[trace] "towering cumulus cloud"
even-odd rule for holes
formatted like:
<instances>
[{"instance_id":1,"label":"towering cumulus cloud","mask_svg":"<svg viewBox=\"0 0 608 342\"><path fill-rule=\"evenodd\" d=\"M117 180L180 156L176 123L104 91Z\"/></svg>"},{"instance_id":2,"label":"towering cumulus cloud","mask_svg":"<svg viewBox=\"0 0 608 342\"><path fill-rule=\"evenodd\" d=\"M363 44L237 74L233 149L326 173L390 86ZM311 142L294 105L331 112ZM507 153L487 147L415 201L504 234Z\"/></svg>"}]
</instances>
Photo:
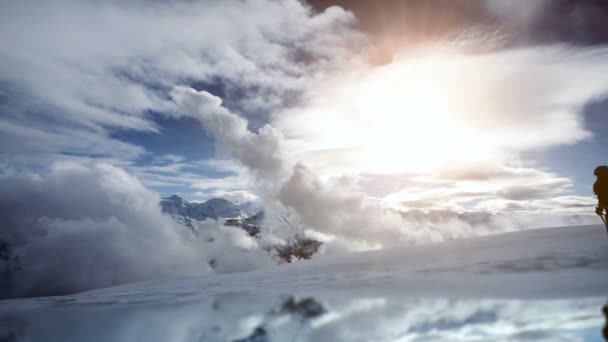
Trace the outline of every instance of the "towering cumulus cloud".
<instances>
[{"instance_id":1,"label":"towering cumulus cloud","mask_svg":"<svg viewBox=\"0 0 608 342\"><path fill-rule=\"evenodd\" d=\"M226 157L233 158L240 162L255 174L262 177L273 178L279 176L283 171L283 166L280 145L282 138L281 132L267 124L256 133L249 132L247 125L247 121L223 107L221 99L205 91L198 91L184 86L174 88L171 94L179 109L196 117L207 131L214 139L218 152Z\"/></svg>"},{"instance_id":2,"label":"towering cumulus cloud","mask_svg":"<svg viewBox=\"0 0 608 342\"><path fill-rule=\"evenodd\" d=\"M140 182L120 169L104 164L86 166L70 163L54 164L50 173L43 176L0 177L0 186L3 190L0 199L0 221L2 225L0 236L7 257L2 267L9 273L2 278L1 297L14 296L57 295L136 281L207 273L211 271L208 261L215 259L226 267L225 272L271 263L270 256L250 251L245 259L243 240L247 240L246 234L234 229L228 230L213 221L208 221L204 229L215 232L213 245L194 238L191 231L160 212L158 194L143 187Z\"/></svg>"}]
</instances>

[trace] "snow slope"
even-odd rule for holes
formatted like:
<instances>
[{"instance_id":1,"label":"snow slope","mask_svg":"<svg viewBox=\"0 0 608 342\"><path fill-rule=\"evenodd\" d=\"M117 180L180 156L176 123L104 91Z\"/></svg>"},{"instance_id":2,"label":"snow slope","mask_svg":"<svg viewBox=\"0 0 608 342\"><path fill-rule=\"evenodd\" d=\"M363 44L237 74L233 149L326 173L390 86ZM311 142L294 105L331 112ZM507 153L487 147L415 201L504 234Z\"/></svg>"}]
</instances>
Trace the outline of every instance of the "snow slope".
<instances>
[{"instance_id":1,"label":"snow slope","mask_svg":"<svg viewBox=\"0 0 608 342\"><path fill-rule=\"evenodd\" d=\"M530 230L417 246L406 246L402 249L374 251L318 259L273 267L251 272L197 277L170 281L135 283L68 296L71 302L88 303L116 301L137 303L178 299L206 299L229 294L254 294L258 295L334 293L339 296L345 290L366 295L382 293L409 297L430 296L441 296L511 298L554 298L592 296L601 296L608 293L608 237L602 226L582 226ZM0 303L0 310L21 305L51 303L63 299L54 297L45 299L5 301Z\"/></svg>"}]
</instances>

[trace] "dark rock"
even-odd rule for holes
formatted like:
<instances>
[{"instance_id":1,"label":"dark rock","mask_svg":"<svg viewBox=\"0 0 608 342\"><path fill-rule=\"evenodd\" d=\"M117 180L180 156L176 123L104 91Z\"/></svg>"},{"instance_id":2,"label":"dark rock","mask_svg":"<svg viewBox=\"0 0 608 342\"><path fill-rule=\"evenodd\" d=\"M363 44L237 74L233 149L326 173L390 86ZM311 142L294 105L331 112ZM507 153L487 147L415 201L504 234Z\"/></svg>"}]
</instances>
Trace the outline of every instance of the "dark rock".
<instances>
[{"instance_id":1,"label":"dark rock","mask_svg":"<svg viewBox=\"0 0 608 342\"><path fill-rule=\"evenodd\" d=\"M296 238L285 245L275 247L278 254L281 259L287 262L291 262L294 257L298 259L310 259L318 250L323 243L317 240L300 236L296 236Z\"/></svg>"},{"instance_id":2,"label":"dark rock","mask_svg":"<svg viewBox=\"0 0 608 342\"><path fill-rule=\"evenodd\" d=\"M298 315L304 318L308 319L317 317L323 315L326 311L324 307L318 302L313 298L305 298L299 301L295 300L292 296L284 302L280 312Z\"/></svg>"},{"instance_id":3,"label":"dark rock","mask_svg":"<svg viewBox=\"0 0 608 342\"><path fill-rule=\"evenodd\" d=\"M262 327L257 327L252 334L245 338L236 340L233 340L233 342L269 342L270 340L268 336L267 331Z\"/></svg>"}]
</instances>

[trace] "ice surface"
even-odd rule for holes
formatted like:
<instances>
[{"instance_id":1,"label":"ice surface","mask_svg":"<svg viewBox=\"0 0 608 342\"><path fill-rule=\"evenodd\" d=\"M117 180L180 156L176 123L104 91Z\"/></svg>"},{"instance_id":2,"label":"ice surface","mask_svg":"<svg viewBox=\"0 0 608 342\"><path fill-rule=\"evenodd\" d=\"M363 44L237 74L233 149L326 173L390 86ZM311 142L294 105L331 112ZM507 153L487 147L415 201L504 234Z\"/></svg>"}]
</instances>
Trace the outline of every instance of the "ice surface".
<instances>
[{"instance_id":1,"label":"ice surface","mask_svg":"<svg viewBox=\"0 0 608 342\"><path fill-rule=\"evenodd\" d=\"M0 339L4 341L54 341L120 342L143 341L150 342L233 341L238 342L286 341L500 341L601 341L602 314L600 310L604 298L544 300L424 298L408 299L386 296L339 298L328 296L311 297L231 295L227 294L210 300L186 301L140 305L74 305L67 303L51 308L7 315L0 321Z\"/></svg>"}]
</instances>

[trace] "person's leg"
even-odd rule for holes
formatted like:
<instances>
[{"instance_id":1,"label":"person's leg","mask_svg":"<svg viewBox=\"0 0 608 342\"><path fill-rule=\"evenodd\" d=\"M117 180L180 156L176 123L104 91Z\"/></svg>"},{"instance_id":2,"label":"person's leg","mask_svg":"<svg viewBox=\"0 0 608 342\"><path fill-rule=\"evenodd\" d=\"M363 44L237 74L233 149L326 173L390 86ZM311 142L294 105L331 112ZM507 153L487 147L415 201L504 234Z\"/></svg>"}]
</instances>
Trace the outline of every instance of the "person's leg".
<instances>
[{"instance_id":1,"label":"person's leg","mask_svg":"<svg viewBox=\"0 0 608 342\"><path fill-rule=\"evenodd\" d=\"M598 203L596 209L596 214L601 215L605 214L604 213L608 214L608 202L607 204L605 200L602 196L602 198L598 198Z\"/></svg>"}]
</instances>

